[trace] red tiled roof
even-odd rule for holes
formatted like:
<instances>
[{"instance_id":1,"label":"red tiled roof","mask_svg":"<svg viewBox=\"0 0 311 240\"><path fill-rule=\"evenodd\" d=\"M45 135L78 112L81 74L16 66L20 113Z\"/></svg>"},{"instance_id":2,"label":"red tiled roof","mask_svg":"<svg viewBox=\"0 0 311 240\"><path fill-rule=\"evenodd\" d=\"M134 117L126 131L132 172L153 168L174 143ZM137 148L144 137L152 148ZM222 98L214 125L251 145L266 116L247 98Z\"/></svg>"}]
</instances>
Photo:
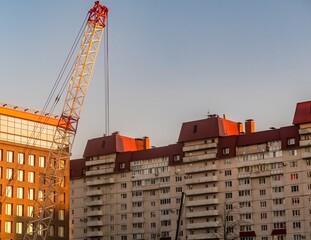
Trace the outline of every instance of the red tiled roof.
<instances>
[{"instance_id":1,"label":"red tiled roof","mask_svg":"<svg viewBox=\"0 0 311 240\"><path fill-rule=\"evenodd\" d=\"M191 141L203 139L215 137L224 136L238 135L239 133L238 128L238 124L235 122L225 119L217 117L213 117L211 118L183 123L181 129L178 141L179 142Z\"/></svg>"},{"instance_id":2,"label":"red tiled roof","mask_svg":"<svg viewBox=\"0 0 311 240\"><path fill-rule=\"evenodd\" d=\"M85 163L86 159L78 159L76 160L71 160L70 163L70 179L75 179L79 178L84 177L85 169L86 168Z\"/></svg>"},{"instance_id":3,"label":"red tiled roof","mask_svg":"<svg viewBox=\"0 0 311 240\"><path fill-rule=\"evenodd\" d=\"M87 158L88 157L101 155L119 152L124 152L142 150L143 148L142 139L136 139L119 135L120 134L113 134L115 135L105 136L88 140L83 156Z\"/></svg>"},{"instance_id":4,"label":"red tiled roof","mask_svg":"<svg viewBox=\"0 0 311 240\"><path fill-rule=\"evenodd\" d=\"M295 114L294 115L293 124L296 124L311 123L311 101L305 101L307 102L303 102L297 103L296 108Z\"/></svg>"}]
</instances>

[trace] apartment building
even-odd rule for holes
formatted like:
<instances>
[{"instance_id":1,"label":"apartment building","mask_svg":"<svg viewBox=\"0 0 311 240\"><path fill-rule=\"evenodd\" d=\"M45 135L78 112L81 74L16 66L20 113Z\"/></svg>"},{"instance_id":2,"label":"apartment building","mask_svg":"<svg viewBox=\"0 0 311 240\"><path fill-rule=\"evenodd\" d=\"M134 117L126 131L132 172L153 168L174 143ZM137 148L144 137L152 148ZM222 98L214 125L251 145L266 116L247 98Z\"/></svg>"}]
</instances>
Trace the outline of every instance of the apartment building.
<instances>
[{"instance_id":1,"label":"apartment building","mask_svg":"<svg viewBox=\"0 0 311 240\"><path fill-rule=\"evenodd\" d=\"M47 162L48 155L58 121L56 116L48 117L44 115L40 115L39 112L31 109L7 104L0 104L0 203L0 239L22 239L28 221L32 216L34 201L38 195L42 195L39 186L40 175L44 172ZM56 203L55 216L51 224L48 239L69 239L69 230L69 169L68 169Z\"/></svg>"},{"instance_id":2,"label":"apartment building","mask_svg":"<svg viewBox=\"0 0 311 240\"><path fill-rule=\"evenodd\" d=\"M80 206L84 214L78 213L84 225L76 224L76 220L72 222L71 239L101 239L118 240L141 239L190 239L194 240L202 239L283 240L294 240L311 239L311 101L297 104L292 125L256 132L253 119L246 120L244 124L213 115L205 119L183 123L177 143L162 147L150 148L149 138L135 139L122 136L118 133L89 140L86 146L83 159L71 161L72 187L72 198L83 198L84 206ZM70 219L76 219L76 212L71 212ZM74 203L70 208L74 211L76 207ZM83 190L76 192L76 188L83 188ZM85 166L81 167L81 162L85 162Z\"/></svg>"}]
</instances>

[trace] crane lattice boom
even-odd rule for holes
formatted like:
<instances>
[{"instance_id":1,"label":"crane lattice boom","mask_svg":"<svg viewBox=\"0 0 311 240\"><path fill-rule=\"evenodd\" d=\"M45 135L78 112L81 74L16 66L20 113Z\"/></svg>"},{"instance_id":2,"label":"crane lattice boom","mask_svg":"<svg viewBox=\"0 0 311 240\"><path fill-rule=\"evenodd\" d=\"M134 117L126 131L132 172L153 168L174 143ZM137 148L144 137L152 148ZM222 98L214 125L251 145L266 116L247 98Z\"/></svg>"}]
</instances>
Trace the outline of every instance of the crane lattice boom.
<instances>
[{"instance_id":1,"label":"crane lattice boom","mask_svg":"<svg viewBox=\"0 0 311 240\"><path fill-rule=\"evenodd\" d=\"M52 143L46 165L45 172L41 177L38 196L35 201L33 215L29 221L25 230L24 239L46 239L48 234L49 227L53 216L56 205L56 198L63 181L69 163L68 163L72 146L76 133L81 111L88 88L94 65L106 22L108 9L96 1L94 7L89 11L88 20L83 35L78 55L76 59L63 109Z\"/></svg>"}]
</instances>

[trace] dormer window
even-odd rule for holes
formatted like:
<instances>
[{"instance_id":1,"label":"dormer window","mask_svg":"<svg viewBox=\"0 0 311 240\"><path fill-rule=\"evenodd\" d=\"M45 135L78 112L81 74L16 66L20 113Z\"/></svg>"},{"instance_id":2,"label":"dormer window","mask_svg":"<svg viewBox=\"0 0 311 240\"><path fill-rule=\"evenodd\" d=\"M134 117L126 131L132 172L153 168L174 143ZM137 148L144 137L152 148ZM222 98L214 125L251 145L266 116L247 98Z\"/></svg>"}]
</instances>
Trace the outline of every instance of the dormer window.
<instances>
[{"instance_id":1,"label":"dormer window","mask_svg":"<svg viewBox=\"0 0 311 240\"><path fill-rule=\"evenodd\" d=\"M295 145L295 138L291 138L287 139L287 144L290 145Z\"/></svg>"},{"instance_id":2,"label":"dormer window","mask_svg":"<svg viewBox=\"0 0 311 240\"><path fill-rule=\"evenodd\" d=\"M197 127L199 126L195 125L193 127L193 133L197 133Z\"/></svg>"},{"instance_id":3,"label":"dormer window","mask_svg":"<svg viewBox=\"0 0 311 240\"><path fill-rule=\"evenodd\" d=\"M229 154L230 150L228 147L227 148L223 148L222 151L224 155L225 155Z\"/></svg>"},{"instance_id":4,"label":"dormer window","mask_svg":"<svg viewBox=\"0 0 311 240\"><path fill-rule=\"evenodd\" d=\"M125 167L125 163L120 163L119 167L120 165L120 169L124 169Z\"/></svg>"}]
</instances>

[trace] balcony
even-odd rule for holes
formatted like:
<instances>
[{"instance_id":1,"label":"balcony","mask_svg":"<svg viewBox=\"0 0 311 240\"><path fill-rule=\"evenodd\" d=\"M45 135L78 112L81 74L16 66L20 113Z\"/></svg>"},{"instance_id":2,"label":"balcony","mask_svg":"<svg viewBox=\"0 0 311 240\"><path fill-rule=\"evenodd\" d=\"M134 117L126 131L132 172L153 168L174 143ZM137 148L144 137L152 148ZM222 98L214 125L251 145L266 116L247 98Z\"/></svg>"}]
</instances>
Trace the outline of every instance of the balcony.
<instances>
[{"instance_id":1,"label":"balcony","mask_svg":"<svg viewBox=\"0 0 311 240\"><path fill-rule=\"evenodd\" d=\"M95 201L86 202L86 206L90 207L93 206L99 206L103 205L103 201L101 200L93 200Z\"/></svg>"},{"instance_id":2,"label":"balcony","mask_svg":"<svg viewBox=\"0 0 311 240\"><path fill-rule=\"evenodd\" d=\"M301 140L299 143L299 145L303 147L307 146L311 146L311 140Z\"/></svg>"},{"instance_id":3,"label":"balcony","mask_svg":"<svg viewBox=\"0 0 311 240\"><path fill-rule=\"evenodd\" d=\"M283 174L283 169L279 168L280 169L272 169L270 172L271 175Z\"/></svg>"},{"instance_id":4,"label":"balcony","mask_svg":"<svg viewBox=\"0 0 311 240\"><path fill-rule=\"evenodd\" d=\"M206 166L198 167L194 168L190 167L186 169L185 168L185 173L189 174L202 172L213 171L218 170L216 165L212 165L210 166Z\"/></svg>"},{"instance_id":5,"label":"balcony","mask_svg":"<svg viewBox=\"0 0 311 240\"><path fill-rule=\"evenodd\" d=\"M103 179L89 180L88 179L87 184L88 186L103 185L107 184L111 184L115 183L115 182L114 178L107 178Z\"/></svg>"},{"instance_id":6,"label":"balcony","mask_svg":"<svg viewBox=\"0 0 311 240\"><path fill-rule=\"evenodd\" d=\"M307 152L303 151L302 154L302 158L305 159L311 159L311 152Z\"/></svg>"},{"instance_id":7,"label":"balcony","mask_svg":"<svg viewBox=\"0 0 311 240\"><path fill-rule=\"evenodd\" d=\"M102 190L88 190L86 194L88 196L96 196L103 195L103 194Z\"/></svg>"},{"instance_id":8,"label":"balcony","mask_svg":"<svg viewBox=\"0 0 311 240\"><path fill-rule=\"evenodd\" d=\"M207 188L195 189L186 191L186 194L189 195L197 195L204 194L213 193L217 193L218 191L218 187L209 187L211 188Z\"/></svg>"},{"instance_id":9,"label":"balcony","mask_svg":"<svg viewBox=\"0 0 311 240\"><path fill-rule=\"evenodd\" d=\"M276 205L272 205L272 210L274 211L278 211L285 210L286 209L284 204L280 204Z\"/></svg>"},{"instance_id":10,"label":"balcony","mask_svg":"<svg viewBox=\"0 0 311 240\"><path fill-rule=\"evenodd\" d=\"M189 240L206 240L210 239L213 240L217 237L216 236L215 234L208 233L210 234L204 234L188 235L187 238Z\"/></svg>"},{"instance_id":11,"label":"balcony","mask_svg":"<svg viewBox=\"0 0 311 240\"><path fill-rule=\"evenodd\" d=\"M103 214L103 211L101 210L95 210L93 211L88 211L87 213L87 217L100 216L104 215Z\"/></svg>"},{"instance_id":12,"label":"balcony","mask_svg":"<svg viewBox=\"0 0 311 240\"><path fill-rule=\"evenodd\" d=\"M215 159L216 157L216 153L210 153L206 154L194 156L190 156L186 157L183 158L183 162L186 163L194 162L199 161L211 159Z\"/></svg>"},{"instance_id":13,"label":"balcony","mask_svg":"<svg viewBox=\"0 0 311 240\"><path fill-rule=\"evenodd\" d=\"M93 232L87 232L87 237L100 237L104 236L104 232L102 231L95 231Z\"/></svg>"},{"instance_id":14,"label":"balcony","mask_svg":"<svg viewBox=\"0 0 311 240\"><path fill-rule=\"evenodd\" d=\"M88 221L87 223L87 227L94 227L103 226L104 224L104 222L102 221Z\"/></svg>"},{"instance_id":15,"label":"balcony","mask_svg":"<svg viewBox=\"0 0 311 240\"><path fill-rule=\"evenodd\" d=\"M218 216L219 214L218 210L208 210L208 211L192 212L187 212L186 214L186 218L192 218L201 217L214 216Z\"/></svg>"},{"instance_id":16,"label":"balcony","mask_svg":"<svg viewBox=\"0 0 311 240\"><path fill-rule=\"evenodd\" d=\"M115 159L113 158L106 158L108 159L92 160L86 161L85 164L87 166L92 166L106 164L110 163L114 163L115 161Z\"/></svg>"},{"instance_id":17,"label":"balcony","mask_svg":"<svg viewBox=\"0 0 311 240\"><path fill-rule=\"evenodd\" d=\"M99 175L110 174L114 172L114 168L105 168L107 169L102 169L94 170L86 171L86 176L94 176Z\"/></svg>"},{"instance_id":18,"label":"balcony","mask_svg":"<svg viewBox=\"0 0 311 240\"><path fill-rule=\"evenodd\" d=\"M219 227L219 223L217 221L215 222L210 222L194 223L188 223L187 226L187 230L194 229L209 228L215 228Z\"/></svg>"},{"instance_id":19,"label":"balcony","mask_svg":"<svg viewBox=\"0 0 311 240\"><path fill-rule=\"evenodd\" d=\"M201 206L208 205L212 205L219 204L219 200L217 199L203 199L205 200L200 200L186 201L186 206L188 207Z\"/></svg>"},{"instance_id":20,"label":"balcony","mask_svg":"<svg viewBox=\"0 0 311 240\"><path fill-rule=\"evenodd\" d=\"M311 134L311 128L301 128L300 130L299 128L299 133L300 135L307 134Z\"/></svg>"},{"instance_id":21,"label":"balcony","mask_svg":"<svg viewBox=\"0 0 311 240\"><path fill-rule=\"evenodd\" d=\"M251 174L250 172L247 172L243 173L238 173L237 177L240 178L248 178L252 175Z\"/></svg>"},{"instance_id":22,"label":"balcony","mask_svg":"<svg viewBox=\"0 0 311 240\"><path fill-rule=\"evenodd\" d=\"M217 143L215 142L213 143L209 143L196 145L188 146L183 147L183 151L186 152L200 150L204 149L215 148L217 147Z\"/></svg>"},{"instance_id":23,"label":"balcony","mask_svg":"<svg viewBox=\"0 0 311 240\"><path fill-rule=\"evenodd\" d=\"M185 179L185 184L198 184L203 183L214 182L218 181L218 177L216 176L205 177L197 178L188 178L188 179L186 178L191 176L185 176L186 180Z\"/></svg>"}]
</instances>

